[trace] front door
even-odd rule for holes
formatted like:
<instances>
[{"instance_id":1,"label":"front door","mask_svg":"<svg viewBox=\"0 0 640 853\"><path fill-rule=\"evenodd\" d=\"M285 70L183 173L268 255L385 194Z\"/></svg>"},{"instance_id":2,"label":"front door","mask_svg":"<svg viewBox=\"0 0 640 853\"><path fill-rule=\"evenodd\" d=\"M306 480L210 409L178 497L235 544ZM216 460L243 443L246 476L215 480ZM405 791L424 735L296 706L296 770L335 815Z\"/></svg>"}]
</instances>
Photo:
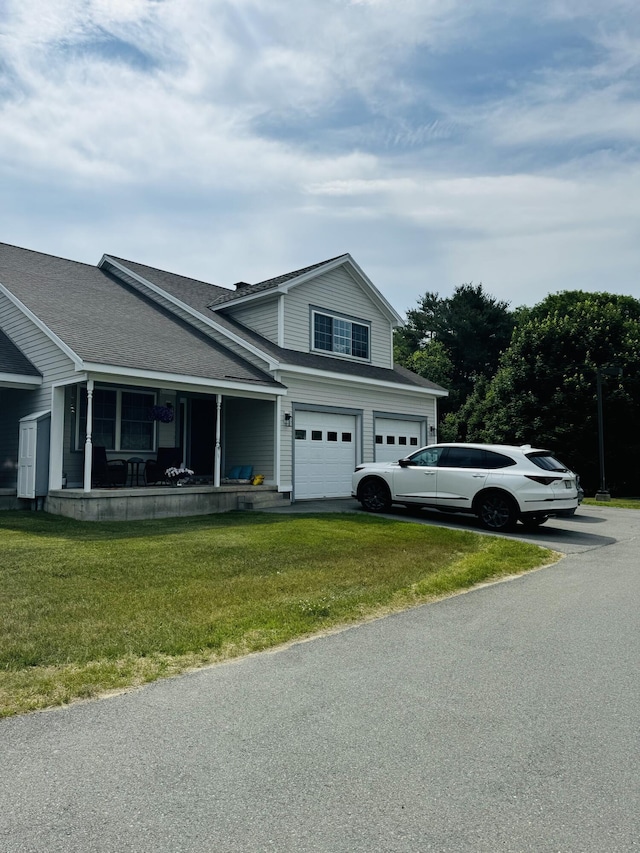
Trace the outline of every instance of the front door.
<instances>
[{"instance_id":1,"label":"front door","mask_svg":"<svg viewBox=\"0 0 640 853\"><path fill-rule=\"evenodd\" d=\"M213 477L214 471L215 442L216 438L216 399L195 398L190 401L189 436L190 449L189 458L189 466L197 476Z\"/></svg>"}]
</instances>

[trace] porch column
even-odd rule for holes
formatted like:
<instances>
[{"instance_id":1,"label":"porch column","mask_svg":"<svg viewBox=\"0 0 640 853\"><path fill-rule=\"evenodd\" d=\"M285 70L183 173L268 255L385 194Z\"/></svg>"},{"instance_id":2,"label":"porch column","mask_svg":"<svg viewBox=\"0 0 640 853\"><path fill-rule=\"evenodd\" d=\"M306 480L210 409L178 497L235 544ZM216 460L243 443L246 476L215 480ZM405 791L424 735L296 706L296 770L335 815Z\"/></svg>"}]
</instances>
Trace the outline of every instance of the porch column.
<instances>
[{"instance_id":1,"label":"porch column","mask_svg":"<svg viewBox=\"0 0 640 853\"><path fill-rule=\"evenodd\" d=\"M64 420L65 386L53 386L52 391L51 416L51 423L49 457L49 489L60 489L62 486L63 464L64 426Z\"/></svg>"},{"instance_id":2,"label":"porch column","mask_svg":"<svg viewBox=\"0 0 640 853\"><path fill-rule=\"evenodd\" d=\"M91 492L92 467L92 431L93 403L94 381L91 379L87 379L87 405L86 428L84 468L84 492Z\"/></svg>"},{"instance_id":3,"label":"porch column","mask_svg":"<svg viewBox=\"0 0 640 853\"><path fill-rule=\"evenodd\" d=\"M221 417L222 395L218 394L216 396L216 429L215 444L214 467L214 486L219 488L221 481Z\"/></svg>"}]
</instances>

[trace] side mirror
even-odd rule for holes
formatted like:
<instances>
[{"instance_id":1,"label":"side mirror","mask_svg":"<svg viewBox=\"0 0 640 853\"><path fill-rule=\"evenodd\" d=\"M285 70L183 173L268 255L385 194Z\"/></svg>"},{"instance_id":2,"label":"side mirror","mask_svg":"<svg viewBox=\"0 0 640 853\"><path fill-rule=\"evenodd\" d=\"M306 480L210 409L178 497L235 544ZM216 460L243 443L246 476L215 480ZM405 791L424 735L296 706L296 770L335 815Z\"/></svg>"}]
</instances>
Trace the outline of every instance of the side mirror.
<instances>
[{"instance_id":1,"label":"side mirror","mask_svg":"<svg viewBox=\"0 0 640 853\"><path fill-rule=\"evenodd\" d=\"M406 467L410 467L411 463L411 460L407 458L403 458L398 460L398 464L402 467L404 468Z\"/></svg>"}]
</instances>

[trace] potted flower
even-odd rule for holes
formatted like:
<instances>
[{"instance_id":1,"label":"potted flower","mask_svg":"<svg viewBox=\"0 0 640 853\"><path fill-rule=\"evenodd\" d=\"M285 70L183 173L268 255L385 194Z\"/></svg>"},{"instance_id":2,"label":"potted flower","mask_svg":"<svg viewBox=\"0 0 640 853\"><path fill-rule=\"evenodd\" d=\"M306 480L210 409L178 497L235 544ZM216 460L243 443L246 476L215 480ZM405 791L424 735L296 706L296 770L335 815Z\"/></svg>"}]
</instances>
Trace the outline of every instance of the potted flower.
<instances>
[{"instance_id":1,"label":"potted flower","mask_svg":"<svg viewBox=\"0 0 640 853\"><path fill-rule=\"evenodd\" d=\"M166 405L154 405L149 410L149 419L165 423L173 422L174 418L174 410L171 403L167 403Z\"/></svg>"},{"instance_id":2,"label":"potted flower","mask_svg":"<svg viewBox=\"0 0 640 853\"><path fill-rule=\"evenodd\" d=\"M165 470L165 476L171 485L176 486L182 486L187 482L188 478L194 475L194 471L190 469L183 467L178 468L174 467L170 467Z\"/></svg>"}]
</instances>

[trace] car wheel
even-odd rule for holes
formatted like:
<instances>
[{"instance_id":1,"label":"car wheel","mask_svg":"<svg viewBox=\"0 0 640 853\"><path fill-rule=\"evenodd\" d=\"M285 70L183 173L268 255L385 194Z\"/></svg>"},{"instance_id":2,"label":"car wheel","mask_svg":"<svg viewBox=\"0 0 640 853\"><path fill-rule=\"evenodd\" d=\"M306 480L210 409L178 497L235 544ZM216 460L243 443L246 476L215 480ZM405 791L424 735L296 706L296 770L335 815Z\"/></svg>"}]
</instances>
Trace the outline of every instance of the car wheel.
<instances>
[{"instance_id":1,"label":"car wheel","mask_svg":"<svg viewBox=\"0 0 640 853\"><path fill-rule=\"evenodd\" d=\"M534 529L542 525L548 520L548 516L544 515L539 516L530 516L520 519L525 529Z\"/></svg>"},{"instance_id":2,"label":"car wheel","mask_svg":"<svg viewBox=\"0 0 640 853\"><path fill-rule=\"evenodd\" d=\"M477 506L477 512L482 526L489 530L498 531L507 531L513 529L517 520L517 511L513 501L508 495L498 492L489 492L481 497Z\"/></svg>"},{"instance_id":3,"label":"car wheel","mask_svg":"<svg viewBox=\"0 0 640 853\"><path fill-rule=\"evenodd\" d=\"M368 478L361 484L359 492L359 499L364 509L370 512L383 512L388 510L391 505L391 497L389 489L386 483L382 480L378 478Z\"/></svg>"}]
</instances>

